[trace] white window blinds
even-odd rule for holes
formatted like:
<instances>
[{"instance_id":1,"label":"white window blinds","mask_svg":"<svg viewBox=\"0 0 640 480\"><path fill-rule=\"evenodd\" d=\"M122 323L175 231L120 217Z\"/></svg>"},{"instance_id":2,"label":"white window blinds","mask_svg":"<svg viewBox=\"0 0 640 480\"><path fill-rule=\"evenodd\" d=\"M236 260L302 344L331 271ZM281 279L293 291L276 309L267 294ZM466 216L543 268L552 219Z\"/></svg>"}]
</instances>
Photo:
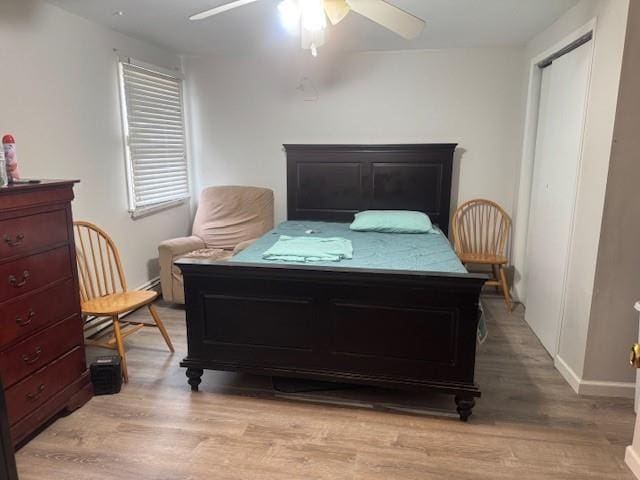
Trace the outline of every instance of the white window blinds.
<instances>
[{"instance_id":1,"label":"white window blinds","mask_svg":"<svg viewBox=\"0 0 640 480\"><path fill-rule=\"evenodd\" d=\"M182 91L182 80L177 77L135 64L122 61L120 65L120 71L123 107L123 121L126 144L130 212L134 215L139 214L183 200L189 196L189 189Z\"/></svg>"}]
</instances>

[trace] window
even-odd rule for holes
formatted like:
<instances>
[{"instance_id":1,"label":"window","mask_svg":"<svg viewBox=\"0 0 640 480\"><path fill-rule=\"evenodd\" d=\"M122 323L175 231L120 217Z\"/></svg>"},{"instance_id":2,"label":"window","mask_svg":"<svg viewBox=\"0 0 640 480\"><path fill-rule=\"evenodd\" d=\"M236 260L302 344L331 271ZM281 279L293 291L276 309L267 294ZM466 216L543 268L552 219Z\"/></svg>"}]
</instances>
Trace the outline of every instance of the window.
<instances>
[{"instance_id":1,"label":"window","mask_svg":"<svg viewBox=\"0 0 640 480\"><path fill-rule=\"evenodd\" d=\"M183 103L183 81L176 73L166 72L159 68L136 62L130 59L120 60L119 67L129 195L129 210L133 218L180 202L189 197L189 188Z\"/></svg>"}]
</instances>

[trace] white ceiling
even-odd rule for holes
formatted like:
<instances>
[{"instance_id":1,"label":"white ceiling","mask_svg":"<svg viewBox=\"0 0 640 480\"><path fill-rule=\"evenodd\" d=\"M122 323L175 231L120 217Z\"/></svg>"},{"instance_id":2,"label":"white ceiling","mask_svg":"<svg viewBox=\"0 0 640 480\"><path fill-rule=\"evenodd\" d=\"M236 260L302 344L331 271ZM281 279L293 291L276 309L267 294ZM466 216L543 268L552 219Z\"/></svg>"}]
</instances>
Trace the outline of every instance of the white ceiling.
<instances>
[{"instance_id":1,"label":"white ceiling","mask_svg":"<svg viewBox=\"0 0 640 480\"><path fill-rule=\"evenodd\" d=\"M190 22L187 16L226 3L230 0L48 0L64 9L122 32L166 47L177 53L194 54L217 53L252 53L297 45L298 40L289 36L280 25L276 7L279 0L264 0L197 22ZM513 46L523 45L578 2L578 0L388 0L389 2L426 20L428 26L418 39L407 41L354 13L350 13L343 22L329 30L327 42L346 51ZM113 16L115 11L123 11L123 16Z\"/></svg>"}]
</instances>

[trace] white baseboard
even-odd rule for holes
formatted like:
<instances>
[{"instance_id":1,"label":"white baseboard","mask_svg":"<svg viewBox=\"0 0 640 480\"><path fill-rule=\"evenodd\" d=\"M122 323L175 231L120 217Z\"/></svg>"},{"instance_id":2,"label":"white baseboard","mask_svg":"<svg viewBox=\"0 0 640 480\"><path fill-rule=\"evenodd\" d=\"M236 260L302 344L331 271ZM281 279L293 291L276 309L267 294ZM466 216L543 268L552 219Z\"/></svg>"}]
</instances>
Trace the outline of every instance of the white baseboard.
<instances>
[{"instance_id":1,"label":"white baseboard","mask_svg":"<svg viewBox=\"0 0 640 480\"><path fill-rule=\"evenodd\" d=\"M635 450L632 446L627 446L625 453L625 462L629 468L636 477L636 478L640 479L640 458Z\"/></svg>"},{"instance_id":2,"label":"white baseboard","mask_svg":"<svg viewBox=\"0 0 640 480\"><path fill-rule=\"evenodd\" d=\"M611 397L634 398L636 386L635 382L613 382L585 380L578 376L568 364L558 355L554 360L554 364L556 368L561 374L577 394L582 395Z\"/></svg>"},{"instance_id":3,"label":"white baseboard","mask_svg":"<svg viewBox=\"0 0 640 480\"><path fill-rule=\"evenodd\" d=\"M576 393L579 393L581 380L569 365L568 365L558 354L554 360L554 365L564 378L569 384Z\"/></svg>"},{"instance_id":4,"label":"white baseboard","mask_svg":"<svg viewBox=\"0 0 640 480\"><path fill-rule=\"evenodd\" d=\"M635 392L636 386L635 382L610 382L596 381L582 380L580 385L579 394L584 395L614 397L619 397L633 399L635 396Z\"/></svg>"},{"instance_id":5,"label":"white baseboard","mask_svg":"<svg viewBox=\"0 0 640 480\"><path fill-rule=\"evenodd\" d=\"M139 291L146 290L151 290L155 289L159 286L160 282L160 278L161 277L157 276L153 278L134 289Z\"/></svg>"}]
</instances>

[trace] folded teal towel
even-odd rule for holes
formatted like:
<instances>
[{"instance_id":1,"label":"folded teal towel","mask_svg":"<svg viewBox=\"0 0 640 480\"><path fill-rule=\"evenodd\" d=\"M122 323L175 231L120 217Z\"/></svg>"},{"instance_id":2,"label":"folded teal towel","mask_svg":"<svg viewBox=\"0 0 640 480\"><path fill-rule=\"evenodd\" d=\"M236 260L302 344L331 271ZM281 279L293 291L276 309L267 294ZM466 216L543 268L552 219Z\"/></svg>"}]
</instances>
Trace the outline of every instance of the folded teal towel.
<instances>
[{"instance_id":1,"label":"folded teal towel","mask_svg":"<svg viewBox=\"0 0 640 480\"><path fill-rule=\"evenodd\" d=\"M324 262L329 261L336 262L346 259L353 259L353 251L352 242L348 239L337 237L328 238L312 237L304 237L300 236L296 237L281 235L276 243L264 252L262 257L267 260L272 260L307 263L310 262Z\"/></svg>"}]
</instances>

